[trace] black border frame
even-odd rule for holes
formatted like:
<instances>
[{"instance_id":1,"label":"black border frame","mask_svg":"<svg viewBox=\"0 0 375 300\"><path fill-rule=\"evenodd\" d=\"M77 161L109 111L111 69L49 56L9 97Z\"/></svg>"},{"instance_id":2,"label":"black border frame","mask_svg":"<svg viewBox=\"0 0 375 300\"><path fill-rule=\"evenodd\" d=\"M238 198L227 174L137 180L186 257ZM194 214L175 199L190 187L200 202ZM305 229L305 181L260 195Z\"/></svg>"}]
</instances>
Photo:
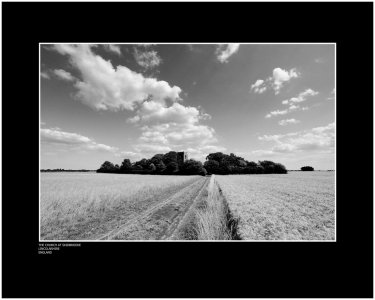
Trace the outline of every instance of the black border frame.
<instances>
[{"instance_id":1,"label":"black border frame","mask_svg":"<svg viewBox=\"0 0 375 300\"><path fill-rule=\"evenodd\" d=\"M373 174L372 170L373 162L373 3L309 3L175 3L157 2L101 3L19 3L2 2L2 45L3 79L2 124L3 151L2 156L2 297L91 297L213 297L218 298L263 297L331 297L348 298L373 297ZM238 42L337 42L337 242L331 243L307 242L287 243L84 243L78 248L66 248L51 255L38 255L38 208L39 135L39 62L39 42L105 42L124 42L158 41L163 42L219 42L223 40Z\"/></svg>"}]
</instances>

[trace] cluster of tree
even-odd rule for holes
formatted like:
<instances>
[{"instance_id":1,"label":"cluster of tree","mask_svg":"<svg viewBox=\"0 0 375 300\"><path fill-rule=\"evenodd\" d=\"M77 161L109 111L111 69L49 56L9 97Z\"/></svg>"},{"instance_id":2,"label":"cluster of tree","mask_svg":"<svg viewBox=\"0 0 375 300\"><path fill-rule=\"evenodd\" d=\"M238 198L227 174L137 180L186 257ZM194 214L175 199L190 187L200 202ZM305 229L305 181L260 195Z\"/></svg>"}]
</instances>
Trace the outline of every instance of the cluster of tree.
<instances>
[{"instance_id":1,"label":"cluster of tree","mask_svg":"<svg viewBox=\"0 0 375 300\"><path fill-rule=\"evenodd\" d=\"M207 173L201 162L191 159L182 162L182 160L178 158L177 152L172 151L165 154L158 154L154 155L151 159L146 159L144 158L138 161L133 163L128 159L124 159L121 166L112 163L108 161L104 162L101 166L96 172L103 173L113 173L136 174L155 174L178 175L200 175L205 176Z\"/></svg>"},{"instance_id":2,"label":"cluster of tree","mask_svg":"<svg viewBox=\"0 0 375 300\"><path fill-rule=\"evenodd\" d=\"M279 163L275 163L271 161L260 161L256 163L252 161L247 161L243 158L235 155L232 153L229 155L219 152L210 154L206 158L206 162L204 163L204 167L208 173L213 174L269 174L273 173L282 174L286 174L287 172L285 166Z\"/></svg>"},{"instance_id":3,"label":"cluster of tree","mask_svg":"<svg viewBox=\"0 0 375 300\"><path fill-rule=\"evenodd\" d=\"M314 171L314 168L310 166L303 166L305 167L301 167L301 171Z\"/></svg>"}]
</instances>

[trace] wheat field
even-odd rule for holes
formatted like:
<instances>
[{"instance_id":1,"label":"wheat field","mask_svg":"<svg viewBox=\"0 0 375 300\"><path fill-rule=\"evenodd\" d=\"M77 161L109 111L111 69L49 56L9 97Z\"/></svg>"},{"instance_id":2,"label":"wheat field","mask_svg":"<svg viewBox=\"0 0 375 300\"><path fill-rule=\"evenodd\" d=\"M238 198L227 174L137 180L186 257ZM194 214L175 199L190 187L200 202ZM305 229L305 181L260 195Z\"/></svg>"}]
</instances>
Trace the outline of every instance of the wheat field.
<instances>
[{"instance_id":1,"label":"wheat field","mask_svg":"<svg viewBox=\"0 0 375 300\"><path fill-rule=\"evenodd\" d=\"M335 205L334 172L289 172L289 174L251 175L241 175L215 176L232 213L239 217L238 229L240 237L245 240L335 240Z\"/></svg>"},{"instance_id":2,"label":"wheat field","mask_svg":"<svg viewBox=\"0 0 375 300\"><path fill-rule=\"evenodd\" d=\"M40 235L42 240L53 240L94 239L110 230L122 219L135 216L152 205L165 199L192 183L202 178L201 176L165 176L110 174L80 173L42 173L40 189Z\"/></svg>"}]
</instances>

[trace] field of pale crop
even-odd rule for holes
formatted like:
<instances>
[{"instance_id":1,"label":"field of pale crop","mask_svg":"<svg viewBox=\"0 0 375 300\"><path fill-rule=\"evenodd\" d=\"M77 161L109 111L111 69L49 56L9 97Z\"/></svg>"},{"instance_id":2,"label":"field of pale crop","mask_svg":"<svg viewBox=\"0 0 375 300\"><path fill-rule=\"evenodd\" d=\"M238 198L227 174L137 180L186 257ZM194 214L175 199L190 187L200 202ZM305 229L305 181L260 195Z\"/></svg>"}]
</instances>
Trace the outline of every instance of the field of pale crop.
<instances>
[{"instance_id":1,"label":"field of pale crop","mask_svg":"<svg viewBox=\"0 0 375 300\"><path fill-rule=\"evenodd\" d=\"M145 217L145 211L155 212L160 212L161 205L168 200L169 208L173 207L170 203L177 200L181 202L188 196L193 197L192 193L199 190L206 178L199 176L165 176L143 175L107 174L87 173L41 173L40 198L40 235L42 240L82 240L99 239L128 221L141 216ZM128 239L154 238L145 231L136 236L134 234ZM177 212L186 208L175 204L172 210ZM175 217L170 211L167 216ZM155 231L153 227L148 231Z\"/></svg>"},{"instance_id":2,"label":"field of pale crop","mask_svg":"<svg viewBox=\"0 0 375 300\"><path fill-rule=\"evenodd\" d=\"M238 218L238 233L243 240L335 240L335 185L334 172L322 172L291 172L287 174L215 176L232 213Z\"/></svg>"}]
</instances>

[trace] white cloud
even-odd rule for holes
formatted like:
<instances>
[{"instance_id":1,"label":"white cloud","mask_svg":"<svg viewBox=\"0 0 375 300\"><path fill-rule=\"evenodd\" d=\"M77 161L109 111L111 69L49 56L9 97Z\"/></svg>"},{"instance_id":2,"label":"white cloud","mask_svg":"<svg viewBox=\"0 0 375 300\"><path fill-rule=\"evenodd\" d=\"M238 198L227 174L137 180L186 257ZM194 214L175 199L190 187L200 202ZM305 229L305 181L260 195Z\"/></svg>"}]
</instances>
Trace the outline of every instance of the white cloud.
<instances>
[{"instance_id":1,"label":"white cloud","mask_svg":"<svg viewBox=\"0 0 375 300\"><path fill-rule=\"evenodd\" d=\"M269 77L265 80L259 79L252 85L251 86L251 90L254 90L255 93L263 93L268 88L272 88L275 92L275 94L278 94L285 83L289 81L293 78L297 78L301 75L300 74L296 69L297 68L293 68L288 71L280 68L275 68L273 71L272 76Z\"/></svg>"},{"instance_id":2,"label":"white cloud","mask_svg":"<svg viewBox=\"0 0 375 300\"><path fill-rule=\"evenodd\" d=\"M42 78L46 79L50 79L50 77L48 73L46 72L41 72L40 74Z\"/></svg>"},{"instance_id":3,"label":"white cloud","mask_svg":"<svg viewBox=\"0 0 375 300\"><path fill-rule=\"evenodd\" d=\"M303 92L302 92L296 97L290 99L291 102L302 102L306 100L306 97L310 96L314 96L319 94L319 92L313 90L309 88L310 89L307 89Z\"/></svg>"},{"instance_id":4,"label":"white cloud","mask_svg":"<svg viewBox=\"0 0 375 300\"><path fill-rule=\"evenodd\" d=\"M179 151L188 149L193 150L197 157L201 158L204 152L210 148L221 147L213 144L217 143L214 129L206 125L200 124L200 120L205 120L210 117L208 114L201 112L198 108L185 106L175 103L168 108L159 103L151 101L146 101L141 106L137 112L136 116L128 120L139 126L142 132L139 140L140 144L133 146L138 151L144 151L148 152L159 151Z\"/></svg>"},{"instance_id":5,"label":"white cloud","mask_svg":"<svg viewBox=\"0 0 375 300\"><path fill-rule=\"evenodd\" d=\"M137 63L142 67L146 69L151 69L160 65L162 61L157 52L153 50L151 51L144 51L140 50L135 47L134 48L134 57Z\"/></svg>"},{"instance_id":6,"label":"white cloud","mask_svg":"<svg viewBox=\"0 0 375 300\"><path fill-rule=\"evenodd\" d=\"M317 62L319 64L324 62L325 61L321 58L317 58L314 60L316 64Z\"/></svg>"},{"instance_id":7,"label":"white cloud","mask_svg":"<svg viewBox=\"0 0 375 300\"><path fill-rule=\"evenodd\" d=\"M215 144L218 142L214 129L200 122L209 119L210 115L203 112L200 107L184 106L176 101L183 100L178 96L182 91L178 86L171 87L166 81L159 81L153 78L146 78L141 74L132 71L126 67L122 66L113 67L110 61L105 60L91 51L92 45L55 45L55 49L62 54L68 55L71 63L82 73L82 81L78 81L75 85L78 89L77 96L81 101L89 106L98 110L112 110L116 111L122 109L135 110L135 115L127 120L140 129L141 134L137 142L133 145L134 152L144 156L152 155L158 152L163 153L170 151L177 151L189 149L194 149L198 157L210 148L221 147ZM116 150L115 155L122 155ZM166 101L168 99L173 101Z\"/></svg>"},{"instance_id":8,"label":"white cloud","mask_svg":"<svg viewBox=\"0 0 375 300\"><path fill-rule=\"evenodd\" d=\"M264 80L259 79L252 85L251 86L250 90L254 90L255 93L259 93L260 94L266 91L267 88L265 84Z\"/></svg>"},{"instance_id":9,"label":"white cloud","mask_svg":"<svg viewBox=\"0 0 375 300\"><path fill-rule=\"evenodd\" d=\"M286 109L282 111L277 110L266 115L266 118L269 118L273 116L285 114L296 111L300 110L305 111L309 109L310 108L306 107L300 108L300 107L297 103L303 102L307 100L307 96L308 97L314 96L319 94L320 93L309 88L304 91L300 93L295 97L289 98L291 99L283 100L282 103L284 105L288 105L290 106Z\"/></svg>"},{"instance_id":10,"label":"white cloud","mask_svg":"<svg viewBox=\"0 0 375 300\"><path fill-rule=\"evenodd\" d=\"M289 106L288 112L292 112L298 110L300 108L299 105L295 105L293 104Z\"/></svg>"},{"instance_id":11,"label":"white cloud","mask_svg":"<svg viewBox=\"0 0 375 300\"><path fill-rule=\"evenodd\" d=\"M144 143L146 144L139 144L134 146L135 149L140 152L150 154L151 154L163 153L168 152L173 150L168 146L163 146L163 145Z\"/></svg>"},{"instance_id":12,"label":"white cloud","mask_svg":"<svg viewBox=\"0 0 375 300\"><path fill-rule=\"evenodd\" d=\"M62 69L55 69L53 72L57 77L63 80L70 81L74 81L75 79L76 78L72 76L71 73L68 72Z\"/></svg>"},{"instance_id":13,"label":"white cloud","mask_svg":"<svg viewBox=\"0 0 375 300\"><path fill-rule=\"evenodd\" d=\"M141 74L134 72L128 68L120 65L114 68L110 61L105 60L91 51L92 45L82 44L78 45L56 44L54 46L55 50L64 55L68 55L72 64L81 72L82 77L82 81L76 81L75 86L78 90L77 97L85 104L96 110L110 110L117 111L123 109L130 110L134 110L137 103L141 103L145 100L151 97L154 101L164 103L167 98L173 101L177 101L181 92L180 88L176 86L171 86L165 81L159 81L154 78L146 78Z\"/></svg>"},{"instance_id":14,"label":"white cloud","mask_svg":"<svg viewBox=\"0 0 375 300\"><path fill-rule=\"evenodd\" d=\"M104 49L110 52L117 53L115 54L121 55L121 51L120 46L112 44L104 44Z\"/></svg>"},{"instance_id":15,"label":"white cloud","mask_svg":"<svg viewBox=\"0 0 375 300\"><path fill-rule=\"evenodd\" d=\"M217 59L222 63L227 63L230 56L237 52L240 46L240 44L221 44L217 46L216 51Z\"/></svg>"},{"instance_id":16,"label":"white cloud","mask_svg":"<svg viewBox=\"0 0 375 300\"><path fill-rule=\"evenodd\" d=\"M93 140L89 138L76 133L65 132L58 128L53 128L49 129L40 129L40 136L42 144L59 145L66 146L71 149L82 150L96 150L109 152L114 153L118 152L118 148L113 147L98 143Z\"/></svg>"},{"instance_id":17,"label":"white cloud","mask_svg":"<svg viewBox=\"0 0 375 300\"><path fill-rule=\"evenodd\" d=\"M140 122L145 123L186 123L193 124L197 122L201 119L205 119L209 118L209 114L201 113L197 108L193 107L184 106L178 103L174 103L172 106L168 107L163 106L163 104L153 101L145 101L137 112L137 115L129 120L132 123Z\"/></svg>"},{"instance_id":18,"label":"white cloud","mask_svg":"<svg viewBox=\"0 0 375 300\"><path fill-rule=\"evenodd\" d=\"M275 135L270 136L266 135L258 137L259 140L272 142L276 144L270 149L266 151L271 151L274 153L293 153L311 151L315 151L328 153L329 152L333 152L334 148L335 134L335 123L333 122L326 126L318 127L307 130L285 134Z\"/></svg>"},{"instance_id":19,"label":"white cloud","mask_svg":"<svg viewBox=\"0 0 375 300\"><path fill-rule=\"evenodd\" d=\"M284 110L280 111L281 110L275 110L277 111L273 111L266 115L266 118L271 118L272 116L283 115L287 114L288 112L288 110Z\"/></svg>"},{"instance_id":20,"label":"white cloud","mask_svg":"<svg viewBox=\"0 0 375 300\"><path fill-rule=\"evenodd\" d=\"M298 74L295 68L294 68L288 71L280 68L275 68L273 71L272 81L272 85L276 94L277 94L281 91L280 90L284 84L285 83L289 81L293 78L295 78L299 77L299 72Z\"/></svg>"},{"instance_id":21,"label":"white cloud","mask_svg":"<svg viewBox=\"0 0 375 300\"><path fill-rule=\"evenodd\" d=\"M280 120L279 123L278 121L279 125L284 126L290 124L295 124L300 123L300 121L293 118L291 119Z\"/></svg>"}]
</instances>

